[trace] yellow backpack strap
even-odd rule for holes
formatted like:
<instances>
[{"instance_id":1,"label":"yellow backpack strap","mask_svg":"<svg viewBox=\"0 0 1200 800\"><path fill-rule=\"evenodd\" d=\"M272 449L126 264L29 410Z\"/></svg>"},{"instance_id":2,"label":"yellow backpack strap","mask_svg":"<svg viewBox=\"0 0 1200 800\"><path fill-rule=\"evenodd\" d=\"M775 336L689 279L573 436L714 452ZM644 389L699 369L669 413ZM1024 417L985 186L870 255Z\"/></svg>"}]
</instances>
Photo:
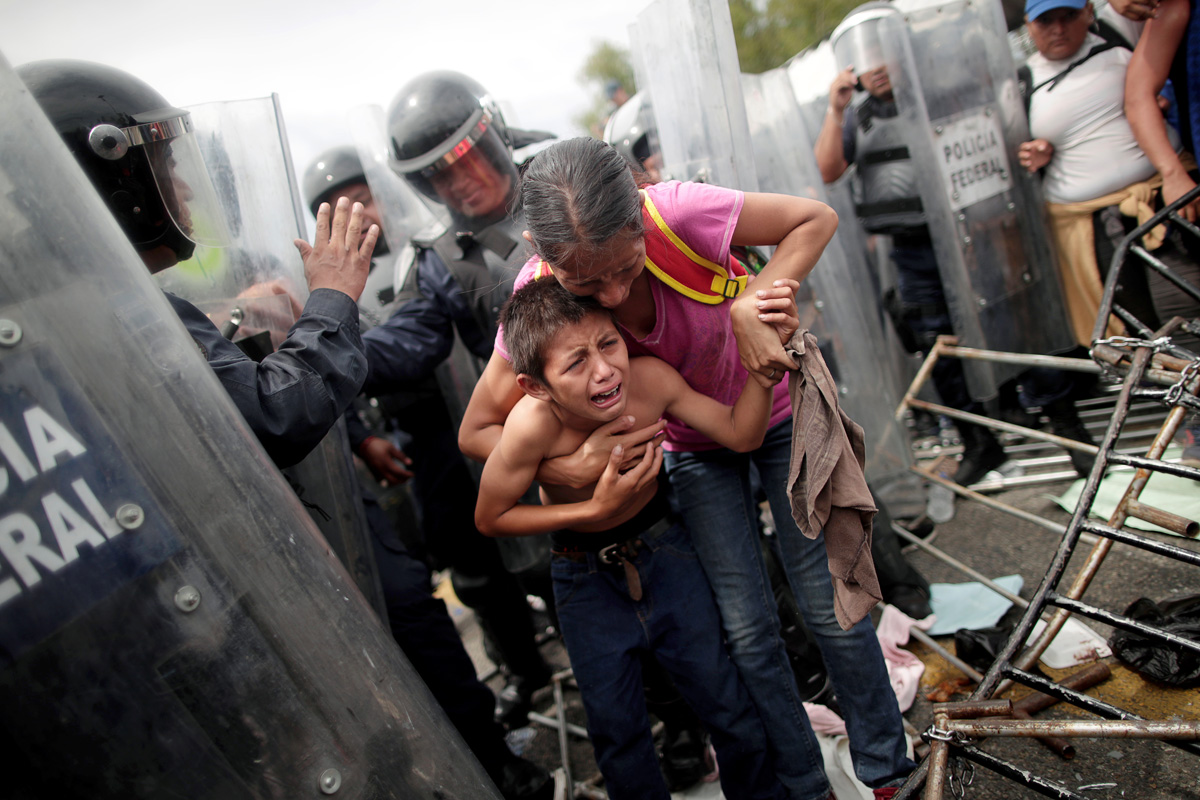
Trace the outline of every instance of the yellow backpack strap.
<instances>
[{"instance_id":1,"label":"yellow backpack strap","mask_svg":"<svg viewBox=\"0 0 1200 800\"><path fill-rule=\"evenodd\" d=\"M696 253L671 230L647 193L643 190L644 205L643 212L648 225L646 267L664 283L673 289L696 301L714 305L738 296L746 287L748 278L745 267L733 258L733 275L722 265L704 258Z\"/></svg>"}]
</instances>

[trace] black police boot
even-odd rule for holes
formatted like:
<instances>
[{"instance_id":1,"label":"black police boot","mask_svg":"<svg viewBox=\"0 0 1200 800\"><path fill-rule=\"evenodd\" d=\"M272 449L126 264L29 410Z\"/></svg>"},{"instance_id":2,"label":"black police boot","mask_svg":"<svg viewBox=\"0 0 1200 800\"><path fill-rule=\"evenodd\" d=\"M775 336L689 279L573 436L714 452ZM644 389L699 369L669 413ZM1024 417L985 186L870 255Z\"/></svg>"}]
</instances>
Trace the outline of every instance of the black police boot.
<instances>
[{"instance_id":1,"label":"black police boot","mask_svg":"<svg viewBox=\"0 0 1200 800\"><path fill-rule=\"evenodd\" d=\"M885 594L884 600L914 620L924 619L933 613L930 603L930 592L928 588L915 585L898 584Z\"/></svg>"},{"instance_id":2,"label":"black police boot","mask_svg":"<svg viewBox=\"0 0 1200 800\"><path fill-rule=\"evenodd\" d=\"M1096 444L1080 418L1073 402L1067 398L1046 405L1043 409L1049 419L1052 432L1058 436L1089 444ZM1072 449L1067 450L1072 465L1079 476L1087 478L1094 465L1095 459L1093 455Z\"/></svg>"},{"instance_id":3,"label":"black police boot","mask_svg":"<svg viewBox=\"0 0 1200 800\"><path fill-rule=\"evenodd\" d=\"M967 487L979 481L989 472L1004 464L1007 458L1002 446L989 428L970 423L955 421L963 440L963 455L954 478L955 482L962 486Z\"/></svg>"},{"instance_id":4,"label":"black police boot","mask_svg":"<svg viewBox=\"0 0 1200 800\"><path fill-rule=\"evenodd\" d=\"M892 527L892 518L886 504L872 491L872 496L878 511L874 521L871 547L872 557L884 601L894 606L912 619L923 619L931 614L929 582L904 558L900 545L900 540Z\"/></svg>"},{"instance_id":5,"label":"black police boot","mask_svg":"<svg viewBox=\"0 0 1200 800\"><path fill-rule=\"evenodd\" d=\"M495 708L495 720L508 729L523 727L528 722L528 715L532 708L532 701L534 693L548 684L550 680L550 673L540 673L524 676L512 675L497 696Z\"/></svg>"},{"instance_id":6,"label":"black police boot","mask_svg":"<svg viewBox=\"0 0 1200 800\"><path fill-rule=\"evenodd\" d=\"M555 792L555 781L548 771L529 760L514 755L503 763L497 773L492 776L504 800L552 800Z\"/></svg>"},{"instance_id":7,"label":"black police boot","mask_svg":"<svg viewBox=\"0 0 1200 800\"><path fill-rule=\"evenodd\" d=\"M684 790L695 785L713 770L707 759L708 739L707 734L699 727L688 727L678 728L664 723L663 737L660 762L664 778L670 792L676 792Z\"/></svg>"}]
</instances>

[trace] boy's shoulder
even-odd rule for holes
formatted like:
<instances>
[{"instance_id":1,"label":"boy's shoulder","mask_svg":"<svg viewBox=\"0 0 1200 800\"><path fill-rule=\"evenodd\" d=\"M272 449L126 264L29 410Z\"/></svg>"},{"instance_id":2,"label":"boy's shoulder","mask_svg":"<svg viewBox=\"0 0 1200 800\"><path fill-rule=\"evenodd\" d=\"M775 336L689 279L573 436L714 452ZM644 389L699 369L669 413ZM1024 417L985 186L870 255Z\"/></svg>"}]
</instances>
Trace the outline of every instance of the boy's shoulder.
<instances>
[{"instance_id":1,"label":"boy's shoulder","mask_svg":"<svg viewBox=\"0 0 1200 800\"><path fill-rule=\"evenodd\" d=\"M670 389L683 379L675 368L667 362L653 356L637 356L630 359L630 378L628 392L630 398L636 400L652 399L656 401L665 399Z\"/></svg>"},{"instance_id":2,"label":"boy's shoulder","mask_svg":"<svg viewBox=\"0 0 1200 800\"><path fill-rule=\"evenodd\" d=\"M559 420L553 412L549 403L525 394L518 401L509 413L502 431L507 433L511 427L514 434L526 435L532 429L537 430L532 426L543 425L552 420L556 427L560 426Z\"/></svg>"},{"instance_id":3,"label":"boy's shoulder","mask_svg":"<svg viewBox=\"0 0 1200 800\"><path fill-rule=\"evenodd\" d=\"M643 381L679 377L679 372L669 363L657 357L649 355L641 355L630 358L630 365L631 377L637 381L634 387L635 391L639 389L654 391L656 387L643 385Z\"/></svg>"},{"instance_id":4,"label":"boy's shoulder","mask_svg":"<svg viewBox=\"0 0 1200 800\"><path fill-rule=\"evenodd\" d=\"M542 459L558 450L558 441L564 437L565 427L561 421L554 413L549 403L525 394L520 398L507 417L501 433L501 442L505 444L516 444L525 456L530 457L535 453Z\"/></svg>"}]
</instances>

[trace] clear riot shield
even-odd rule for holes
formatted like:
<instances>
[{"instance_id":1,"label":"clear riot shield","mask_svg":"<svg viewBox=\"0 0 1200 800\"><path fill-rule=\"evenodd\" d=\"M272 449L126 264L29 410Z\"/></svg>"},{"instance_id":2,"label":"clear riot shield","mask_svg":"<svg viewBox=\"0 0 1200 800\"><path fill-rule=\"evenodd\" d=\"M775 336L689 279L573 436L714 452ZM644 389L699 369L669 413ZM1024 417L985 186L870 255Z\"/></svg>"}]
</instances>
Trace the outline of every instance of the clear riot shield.
<instances>
[{"instance_id":1,"label":"clear riot shield","mask_svg":"<svg viewBox=\"0 0 1200 800\"><path fill-rule=\"evenodd\" d=\"M828 106L828 88L837 72L835 59L832 48L827 40L795 57L783 67L788 75L802 128L802 139L815 144L823 124ZM854 168L852 164L844 176L833 183L825 185L823 201L835 209L839 218L835 239L850 259L868 263L875 284L885 290L895 284L884 248L877 237L873 238L863 228L856 216L854 190ZM905 384L909 382L916 368L910 365L902 373L906 375ZM895 341L894 330L889 321L885 321L885 332ZM902 358L909 362L910 358L906 353Z\"/></svg>"},{"instance_id":2,"label":"clear riot shield","mask_svg":"<svg viewBox=\"0 0 1200 800\"><path fill-rule=\"evenodd\" d=\"M639 86L651 92L664 164L663 179L696 180L749 191L756 191L757 181L742 95L737 54L728 4L722 0L656 0L638 15L637 25L631 29L634 49L639 59Z\"/></svg>"},{"instance_id":3,"label":"clear riot shield","mask_svg":"<svg viewBox=\"0 0 1200 800\"><path fill-rule=\"evenodd\" d=\"M487 777L368 605L254 437L95 191L8 65L0 61L0 347L0 741L7 758L5 797L373 798L392 797L498 798Z\"/></svg>"},{"instance_id":4,"label":"clear riot shield","mask_svg":"<svg viewBox=\"0 0 1200 800\"><path fill-rule=\"evenodd\" d=\"M849 416L864 427L867 449L866 473L869 481L880 486L907 476L913 458L904 425L894 420L894 410L906 390L906 356L883 314L877 276L854 234L839 230L802 286L798 300L802 327L811 330L818 339L823 355L837 383L842 404ZM829 201L813 152L813 143L786 70L778 69L761 74L741 76L760 190Z\"/></svg>"},{"instance_id":5,"label":"clear riot shield","mask_svg":"<svg viewBox=\"0 0 1200 800\"><path fill-rule=\"evenodd\" d=\"M352 109L349 120L363 169L392 247L400 250L393 273L394 293L398 297L415 290L415 275L410 287L410 273L415 265L412 241L433 242L446 231L450 223L445 207L424 202L410 184L390 167L385 110L379 105L365 105ZM451 356L436 369L436 377L455 425L460 424L472 391L485 365L466 347L456 332ZM469 465L477 478L481 467L468 460Z\"/></svg>"},{"instance_id":6,"label":"clear riot shield","mask_svg":"<svg viewBox=\"0 0 1200 800\"><path fill-rule=\"evenodd\" d=\"M396 256L390 264L378 267L374 270L360 305L365 312L386 318L388 306L403 293L414 265L413 239L432 241L444 232L449 221L443 214L440 218L390 166L384 109L375 103L356 107L350 111L348 120L363 170L379 213L383 234Z\"/></svg>"},{"instance_id":7,"label":"clear riot shield","mask_svg":"<svg viewBox=\"0 0 1200 800\"><path fill-rule=\"evenodd\" d=\"M879 35L910 152L916 167L917 181L956 332L964 345L1006 351L1049 354L1069 350L1074 344L1063 303L1040 187L1018 164L1017 148L1029 136L1000 4L967 0L937 1L898 2L896 12L879 17ZM993 397L998 384L1014 376L1021 368L968 360L964 363L971 392L978 400Z\"/></svg>"},{"instance_id":8,"label":"clear riot shield","mask_svg":"<svg viewBox=\"0 0 1200 800\"><path fill-rule=\"evenodd\" d=\"M301 260L292 240L306 236L303 215L277 96L257 99L206 104L190 108L196 137L225 211L232 244L226 248L197 247L193 258L157 275L161 287L197 305L256 361L275 350L300 313L308 293ZM381 617L386 619L386 611L344 423L340 422L301 463L283 470L329 542Z\"/></svg>"}]
</instances>

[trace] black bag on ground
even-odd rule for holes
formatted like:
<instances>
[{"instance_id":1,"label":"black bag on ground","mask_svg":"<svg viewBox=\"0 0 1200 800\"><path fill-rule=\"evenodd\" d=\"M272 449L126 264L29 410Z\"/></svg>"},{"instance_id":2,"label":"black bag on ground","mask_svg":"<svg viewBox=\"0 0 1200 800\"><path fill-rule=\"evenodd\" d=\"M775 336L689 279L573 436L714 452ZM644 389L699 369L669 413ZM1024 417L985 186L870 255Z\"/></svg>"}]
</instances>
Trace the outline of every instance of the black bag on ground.
<instances>
[{"instance_id":1,"label":"black bag on ground","mask_svg":"<svg viewBox=\"0 0 1200 800\"><path fill-rule=\"evenodd\" d=\"M994 626L974 630L965 628L957 630L954 635L955 651L957 657L980 672L986 672L990 667L1008 640L1012 632L1012 626Z\"/></svg>"},{"instance_id":2,"label":"black bag on ground","mask_svg":"<svg viewBox=\"0 0 1200 800\"><path fill-rule=\"evenodd\" d=\"M1183 646L1153 639L1136 632L1117 630L1110 639L1109 643L1115 655L1130 668L1144 676L1174 687L1189 688L1200 686L1200 652ZM1146 598L1140 598L1126 609L1124 616L1200 644L1200 595L1191 595L1159 604Z\"/></svg>"}]
</instances>

